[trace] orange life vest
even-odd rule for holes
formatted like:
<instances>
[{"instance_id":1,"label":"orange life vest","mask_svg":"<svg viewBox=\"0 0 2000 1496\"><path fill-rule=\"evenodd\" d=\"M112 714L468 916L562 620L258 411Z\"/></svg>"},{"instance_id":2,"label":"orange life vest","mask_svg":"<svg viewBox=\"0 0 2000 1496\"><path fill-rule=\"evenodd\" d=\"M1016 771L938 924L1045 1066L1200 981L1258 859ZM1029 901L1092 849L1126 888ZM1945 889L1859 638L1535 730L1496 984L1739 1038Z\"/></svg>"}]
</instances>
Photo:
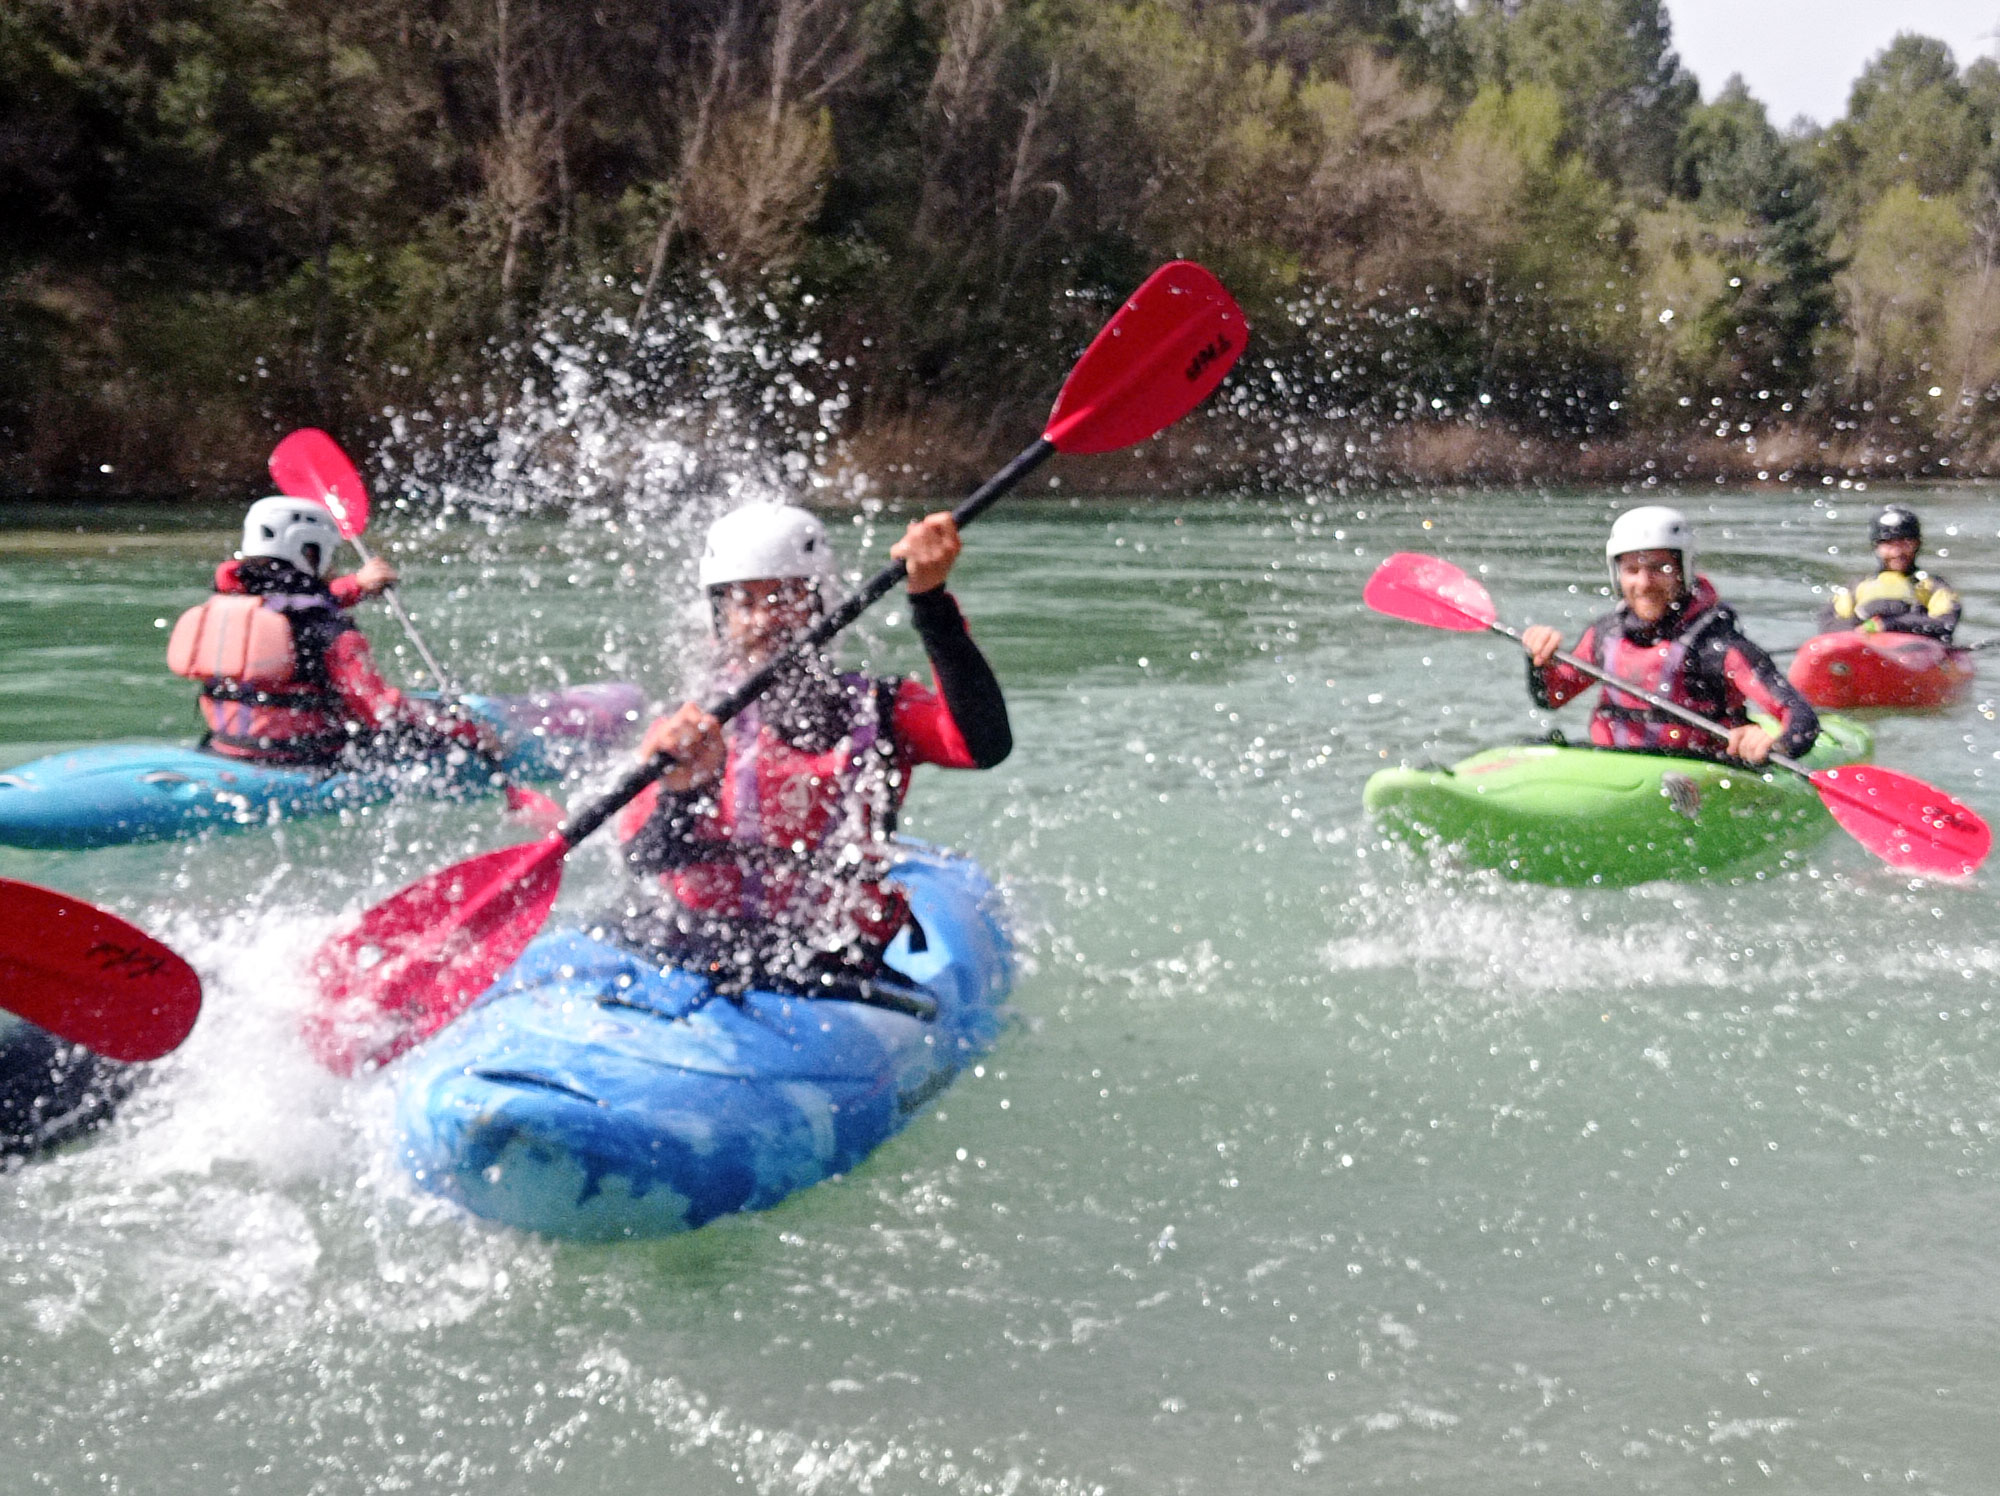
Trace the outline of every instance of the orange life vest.
<instances>
[{"instance_id":1,"label":"orange life vest","mask_svg":"<svg viewBox=\"0 0 2000 1496\"><path fill-rule=\"evenodd\" d=\"M247 687L279 687L293 682L296 664L291 624L282 612L264 607L262 598L248 595L217 595L183 613L171 633L166 657L171 672L195 680L225 679Z\"/></svg>"},{"instance_id":2,"label":"orange life vest","mask_svg":"<svg viewBox=\"0 0 2000 1496\"><path fill-rule=\"evenodd\" d=\"M219 593L181 615L170 636L166 661L172 673L202 682L201 709L209 731L209 746L232 756L296 762L325 760L348 740L338 696L322 678L325 670L302 669L291 619L282 598Z\"/></svg>"}]
</instances>

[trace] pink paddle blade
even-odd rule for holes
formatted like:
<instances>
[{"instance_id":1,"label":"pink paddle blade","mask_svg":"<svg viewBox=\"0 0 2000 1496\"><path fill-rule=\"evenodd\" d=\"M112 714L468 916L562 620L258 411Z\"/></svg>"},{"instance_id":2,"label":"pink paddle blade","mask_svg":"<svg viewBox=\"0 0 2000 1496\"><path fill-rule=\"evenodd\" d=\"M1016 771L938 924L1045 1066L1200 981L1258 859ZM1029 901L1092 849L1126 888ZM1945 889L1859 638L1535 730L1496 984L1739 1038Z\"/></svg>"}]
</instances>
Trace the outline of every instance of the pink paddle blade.
<instances>
[{"instance_id":1,"label":"pink paddle blade","mask_svg":"<svg viewBox=\"0 0 2000 1496\"><path fill-rule=\"evenodd\" d=\"M1364 589L1363 600L1371 608L1386 615L1422 625L1458 631L1477 632L1488 628L1497 620L1496 608L1484 587L1461 569L1435 556L1405 552L1392 555L1381 563Z\"/></svg>"},{"instance_id":2,"label":"pink paddle blade","mask_svg":"<svg viewBox=\"0 0 2000 1496\"><path fill-rule=\"evenodd\" d=\"M1847 765L1815 772L1809 777L1835 820L1868 849L1899 870L1937 877L1969 876L1982 864L1991 849L1992 833L1986 822L1975 812L1934 787L1911 776L1875 765Z\"/></svg>"},{"instance_id":3,"label":"pink paddle blade","mask_svg":"<svg viewBox=\"0 0 2000 1496\"><path fill-rule=\"evenodd\" d=\"M506 814L511 821L542 833L552 832L562 825L566 814L564 807L545 794L525 787L509 784L505 790Z\"/></svg>"},{"instance_id":4,"label":"pink paddle blade","mask_svg":"<svg viewBox=\"0 0 2000 1496\"><path fill-rule=\"evenodd\" d=\"M334 515L342 536L350 541L366 531L370 514L370 500L364 483L350 460L330 435L316 428L301 428L284 437L271 454L268 465L274 481L286 496L312 498L326 505Z\"/></svg>"},{"instance_id":5,"label":"pink paddle blade","mask_svg":"<svg viewBox=\"0 0 2000 1496\"><path fill-rule=\"evenodd\" d=\"M1239 307L1210 271L1192 262L1176 260L1154 272L1098 333L1063 385L1043 434L1062 453L1099 453L1120 449L1148 438L1186 415L1218 386L1247 343L1247 325Z\"/></svg>"},{"instance_id":6,"label":"pink paddle blade","mask_svg":"<svg viewBox=\"0 0 2000 1496\"><path fill-rule=\"evenodd\" d=\"M177 1048L198 1018L202 999L200 979L184 959L133 925L86 902L29 884L0 878L0 1005L63 1039L117 1061L150 1061Z\"/></svg>"},{"instance_id":7,"label":"pink paddle blade","mask_svg":"<svg viewBox=\"0 0 2000 1496\"><path fill-rule=\"evenodd\" d=\"M302 1025L310 1048L327 1067L341 1074L387 1062L452 1021L512 963L540 929L559 891L567 842L553 834L542 841L500 849L464 861L413 884L366 912L356 926L329 940L313 957L310 968L320 998Z\"/></svg>"}]
</instances>

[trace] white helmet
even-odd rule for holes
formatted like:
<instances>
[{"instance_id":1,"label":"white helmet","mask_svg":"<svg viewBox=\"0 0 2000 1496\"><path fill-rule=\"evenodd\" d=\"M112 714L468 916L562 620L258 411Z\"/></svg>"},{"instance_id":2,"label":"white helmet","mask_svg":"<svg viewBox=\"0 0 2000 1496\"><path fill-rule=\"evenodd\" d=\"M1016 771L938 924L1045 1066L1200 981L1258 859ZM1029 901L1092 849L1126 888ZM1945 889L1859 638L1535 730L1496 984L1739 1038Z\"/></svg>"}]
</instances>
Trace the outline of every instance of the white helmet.
<instances>
[{"instance_id":1,"label":"white helmet","mask_svg":"<svg viewBox=\"0 0 2000 1496\"><path fill-rule=\"evenodd\" d=\"M343 537L330 511L315 501L291 497L275 496L262 499L253 504L246 515L240 558L265 557L281 558L312 577L323 575ZM308 545L319 549L316 564L305 552Z\"/></svg>"},{"instance_id":2,"label":"white helmet","mask_svg":"<svg viewBox=\"0 0 2000 1496\"><path fill-rule=\"evenodd\" d=\"M699 584L704 590L744 581L793 578L828 583L836 576L831 548L824 526L811 513L791 505L771 502L752 502L721 517L710 526L698 571Z\"/></svg>"},{"instance_id":3,"label":"white helmet","mask_svg":"<svg viewBox=\"0 0 2000 1496\"><path fill-rule=\"evenodd\" d=\"M1693 587L1696 554L1692 527L1681 512L1670 507L1653 505L1629 510L1619 516L1612 526L1606 545L1606 556L1614 587L1618 582L1617 562L1619 557L1630 552L1660 549L1679 553L1683 585Z\"/></svg>"}]
</instances>

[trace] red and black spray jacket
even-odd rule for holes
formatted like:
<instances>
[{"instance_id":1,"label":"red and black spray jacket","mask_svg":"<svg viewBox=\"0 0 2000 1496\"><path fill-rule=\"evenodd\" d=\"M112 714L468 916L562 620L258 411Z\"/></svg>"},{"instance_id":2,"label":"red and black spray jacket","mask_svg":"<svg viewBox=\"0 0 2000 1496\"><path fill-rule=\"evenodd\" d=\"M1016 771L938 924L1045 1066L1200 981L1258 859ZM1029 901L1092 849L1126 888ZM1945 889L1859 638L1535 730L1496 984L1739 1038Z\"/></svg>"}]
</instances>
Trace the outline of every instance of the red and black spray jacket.
<instances>
[{"instance_id":1,"label":"red and black spray jacket","mask_svg":"<svg viewBox=\"0 0 2000 1496\"><path fill-rule=\"evenodd\" d=\"M278 680L260 673L249 679L221 676L202 677L200 706L209 730L207 747L226 755L276 763L323 764L332 762L352 743L410 716L402 693L386 683L377 672L367 640L346 613L362 594L353 576L322 582L273 557L226 561L217 570L211 608L222 599L256 597L263 612L275 614L289 630L291 663Z\"/></svg>"},{"instance_id":2,"label":"red and black spray jacket","mask_svg":"<svg viewBox=\"0 0 2000 1496\"><path fill-rule=\"evenodd\" d=\"M654 784L619 816L618 831L633 869L656 875L682 910L698 919L734 925L777 925L803 947L829 953L885 944L908 917L904 897L881 881L892 856L888 844L915 765L987 769L1005 760L1013 745L1004 699L990 666L972 640L955 601L942 587L910 598L912 617L933 667L934 689L916 681L805 669L774 687L725 727L726 759L719 781L697 790L669 792Z\"/></svg>"},{"instance_id":3,"label":"red and black spray jacket","mask_svg":"<svg viewBox=\"0 0 2000 1496\"><path fill-rule=\"evenodd\" d=\"M1748 723L1748 709L1753 706L1782 724L1775 751L1795 758L1810 751L1820 726L1814 710L1778 670L1767 653L1740 633L1735 612L1721 601L1705 576L1655 625L1642 624L1624 604L1592 623L1573 650L1583 660L1731 728ZM1606 686L1589 723L1591 739L1597 746L1725 758L1723 740L1682 723L1633 695ZM1577 697L1594 683L1590 677L1558 661L1540 669L1529 664L1530 692L1537 705L1554 709Z\"/></svg>"}]
</instances>

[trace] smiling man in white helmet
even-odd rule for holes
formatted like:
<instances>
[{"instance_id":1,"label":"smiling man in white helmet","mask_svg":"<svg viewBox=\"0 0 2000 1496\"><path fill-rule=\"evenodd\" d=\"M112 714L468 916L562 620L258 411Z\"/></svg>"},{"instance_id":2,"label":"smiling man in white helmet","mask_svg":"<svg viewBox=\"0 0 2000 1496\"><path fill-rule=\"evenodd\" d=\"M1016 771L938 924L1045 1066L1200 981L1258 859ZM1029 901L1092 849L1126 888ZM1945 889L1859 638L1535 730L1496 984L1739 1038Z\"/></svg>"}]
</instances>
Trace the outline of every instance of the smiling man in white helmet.
<instances>
[{"instance_id":1,"label":"smiling man in white helmet","mask_svg":"<svg viewBox=\"0 0 2000 1496\"><path fill-rule=\"evenodd\" d=\"M801 660L725 728L693 700L653 724L639 748L641 758L664 749L679 762L621 816L618 828L633 870L658 877L662 900L632 901L614 923L621 938L670 961L705 971L722 991L755 984L808 993L846 989L872 976L884 947L910 917L902 894L884 880L897 814L916 764L962 769L994 767L1010 753L1012 740L1004 698L945 583L961 547L949 512L913 521L890 553L907 564L910 615L931 663L934 681L838 673L824 654ZM724 516L709 529L698 578L711 603L723 686L762 666L826 609L838 580L825 527L797 506L756 502Z\"/></svg>"},{"instance_id":2,"label":"smiling man in white helmet","mask_svg":"<svg viewBox=\"0 0 2000 1496\"><path fill-rule=\"evenodd\" d=\"M1777 669L1766 652L1740 633L1735 612L1720 600L1710 581L1696 572L1694 532L1683 514L1665 506L1644 506L1618 516L1606 544L1606 558L1622 604L1590 625L1573 651L1579 658L1713 719L1729 729L1727 743L1679 721L1636 697L1606 686L1590 721L1591 741L1600 747L1765 762L1774 750L1796 758L1809 751L1819 732L1815 711ZM1529 654L1529 691L1538 706L1554 709L1586 691L1592 678L1554 659L1564 640L1559 630L1532 624L1520 636ZM1781 724L1776 737L1748 717L1751 706Z\"/></svg>"},{"instance_id":3,"label":"smiling man in white helmet","mask_svg":"<svg viewBox=\"0 0 2000 1496\"><path fill-rule=\"evenodd\" d=\"M209 732L203 746L226 756L290 765L321 766L485 746L479 726L427 710L387 684L377 671L367 639L349 617L349 609L395 584L397 574L387 561L374 557L352 576L325 577L343 537L331 512L313 500L278 495L256 501L246 514L241 550L217 569L212 597L183 615L169 640L168 668L201 683L200 707Z\"/></svg>"}]
</instances>

